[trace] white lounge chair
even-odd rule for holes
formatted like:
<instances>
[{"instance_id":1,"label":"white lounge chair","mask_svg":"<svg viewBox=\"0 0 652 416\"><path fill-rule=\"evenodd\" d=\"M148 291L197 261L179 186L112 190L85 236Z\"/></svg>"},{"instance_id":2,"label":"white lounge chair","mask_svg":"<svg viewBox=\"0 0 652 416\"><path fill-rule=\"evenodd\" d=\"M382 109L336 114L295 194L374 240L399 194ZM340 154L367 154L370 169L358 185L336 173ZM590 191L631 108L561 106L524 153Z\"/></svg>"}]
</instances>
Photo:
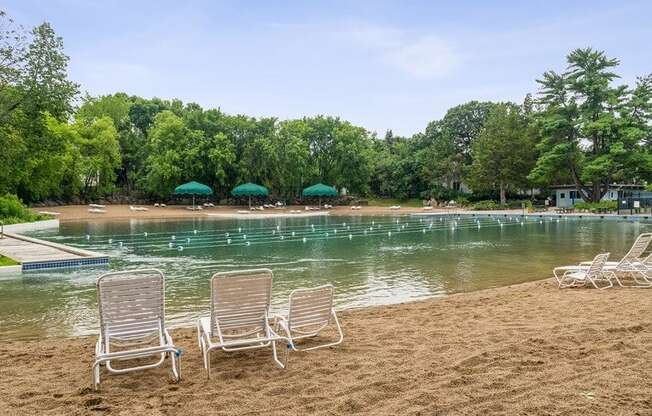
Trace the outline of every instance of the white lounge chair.
<instances>
[{"instance_id":1,"label":"white lounge chair","mask_svg":"<svg viewBox=\"0 0 652 416\"><path fill-rule=\"evenodd\" d=\"M91 208L87 210L89 211L87 212L91 213L95 213L100 214L108 212L104 209L95 208Z\"/></svg>"},{"instance_id":2,"label":"white lounge chair","mask_svg":"<svg viewBox=\"0 0 652 416\"><path fill-rule=\"evenodd\" d=\"M102 209L106 208L106 205L98 204L89 204L89 207L92 208L98 209Z\"/></svg>"},{"instance_id":3,"label":"white lounge chair","mask_svg":"<svg viewBox=\"0 0 652 416\"><path fill-rule=\"evenodd\" d=\"M277 328L280 328L289 339L289 347L294 351L306 351L338 345L343 342L343 332L333 306L333 297L334 289L332 285L328 284L321 287L297 289L291 292L289 299L289 308L287 316L276 316ZM325 329L331 325L333 322L338 334L338 339L307 347L298 346L296 342L317 336Z\"/></svg>"},{"instance_id":4,"label":"white lounge chair","mask_svg":"<svg viewBox=\"0 0 652 416\"><path fill-rule=\"evenodd\" d=\"M39 214L46 215L55 216L57 216L62 215L58 212L48 211L39 211Z\"/></svg>"},{"instance_id":5,"label":"white lounge chair","mask_svg":"<svg viewBox=\"0 0 652 416\"><path fill-rule=\"evenodd\" d=\"M579 265L574 269L567 269L559 278L555 272L559 287L560 288L584 286L591 284L598 289L605 289L613 286L612 280L615 276L613 272L604 269L604 267L610 253L597 254L589 266ZM598 282L606 282L606 285L602 286L598 285Z\"/></svg>"},{"instance_id":6,"label":"white lounge chair","mask_svg":"<svg viewBox=\"0 0 652 416\"><path fill-rule=\"evenodd\" d=\"M647 250L652 240L652 233L642 233L637 238L630 249L620 261L606 262L604 269L614 273L616 282L621 286L640 287L648 287L652 286L652 280L650 276L652 273L652 253L644 258L643 255ZM625 276L630 277L634 284L623 284L623 280L620 279ZM582 262L581 266L588 266L591 262Z\"/></svg>"},{"instance_id":7,"label":"white lounge chair","mask_svg":"<svg viewBox=\"0 0 652 416\"><path fill-rule=\"evenodd\" d=\"M153 269L106 273L97 280L97 298L100 321L100 331L95 351L96 356L92 368L92 384L94 389L98 388L100 381L100 368L103 364L110 373L122 373L158 367L169 357L171 361L173 374L175 381L180 381L180 371L179 358L181 351L174 344L165 326L164 285L164 276L161 271ZM114 361L122 362L152 356L159 356L155 363L136 365L129 367L114 368Z\"/></svg>"},{"instance_id":8,"label":"white lounge chair","mask_svg":"<svg viewBox=\"0 0 652 416\"><path fill-rule=\"evenodd\" d=\"M226 352L271 347L274 362L281 368L285 368L289 351L284 345L289 341L286 337L280 336L274 331L270 322L271 289L272 285L272 271L268 269L258 269L241 271L216 273L211 279L210 316L199 319L197 323L198 341L209 379L211 374L210 352L215 349L221 349ZM276 345L276 341L283 341L283 347L286 351L283 361L279 360Z\"/></svg>"},{"instance_id":9,"label":"white lounge chair","mask_svg":"<svg viewBox=\"0 0 652 416\"><path fill-rule=\"evenodd\" d=\"M401 208L401 206L399 205L392 205L394 206L390 206L389 209L392 210L400 210Z\"/></svg>"},{"instance_id":10,"label":"white lounge chair","mask_svg":"<svg viewBox=\"0 0 652 416\"><path fill-rule=\"evenodd\" d=\"M140 212L148 211L149 209L145 207L137 206L131 206L129 207L131 211L135 211Z\"/></svg>"}]
</instances>

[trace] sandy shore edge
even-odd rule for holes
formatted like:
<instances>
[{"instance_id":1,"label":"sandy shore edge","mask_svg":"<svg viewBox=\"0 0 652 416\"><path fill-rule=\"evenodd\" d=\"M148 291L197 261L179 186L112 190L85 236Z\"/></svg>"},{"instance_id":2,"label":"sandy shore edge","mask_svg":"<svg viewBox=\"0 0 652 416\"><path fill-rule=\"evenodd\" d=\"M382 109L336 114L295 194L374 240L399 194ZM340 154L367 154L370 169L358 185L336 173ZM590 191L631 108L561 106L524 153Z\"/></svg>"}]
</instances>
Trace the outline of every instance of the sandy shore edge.
<instances>
[{"instance_id":1,"label":"sandy shore edge","mask_svg":"<svg viewBox=\"0 0 652 416\"><path fill-rule=\"evenodd\" d=\"M5 342L1 347L0 361L4 374L0 381L4 397L0 404L1 414L111 414L186 415L231 414L437 414L650 414L652 410L649 382L652 375L652 321L650 291L639 289L618 289L602 291L588 289L558 290L550 279L511 286L450 295L446 297L387 306L340 311L346 342L339 347L292 355L288 370L275 369L268 350L228 354L216 353L213 360L215 378L207 381L196 344L196 335L191 328L173 329L172 335L185 352L182 358L183 381L177 384L172 383L168 367L120 376L105 376L101 392L95 393L88 389L94 337Z\"/></svg>"}]
</instances>

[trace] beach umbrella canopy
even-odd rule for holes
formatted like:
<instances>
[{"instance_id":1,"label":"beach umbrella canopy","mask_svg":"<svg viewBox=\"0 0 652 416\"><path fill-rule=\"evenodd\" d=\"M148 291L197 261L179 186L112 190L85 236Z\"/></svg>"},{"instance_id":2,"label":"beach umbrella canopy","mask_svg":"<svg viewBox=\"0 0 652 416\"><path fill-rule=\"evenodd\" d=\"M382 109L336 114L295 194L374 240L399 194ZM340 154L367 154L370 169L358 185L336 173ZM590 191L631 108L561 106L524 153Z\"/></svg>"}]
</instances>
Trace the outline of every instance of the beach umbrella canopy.
<instances>
[{"instance_id":1,"label":"beach umbrella canopy","mask_svg":"<svg viewBox=\"0 0 652 416\"><path fill-rule=\"evenodd\" d=\"M186 183L175 188L175 194L180 195L213 195L213 190L209 187L203 184L193 181Z\"/></svg>"},{"instance_id":2,"label":"beach umbrella canopy","mask_svg":"<svg viewBox=\"0 0 652 416\"><path fill-rule=\"evenodd\" d=\"M251 196L268 196L269 192L267 188L263 186L252 183L246 183L237 186L233 188L231 192L232 196L237 197L249 197L249 205L251 208Z\"/></svg>"},{"instance_id":3,"label":"beach umbrella canopy","mask_svg":"<svg viewBox=\"0 0 652 416\"><path fill-rule=\"evenodd\" d=\"M335 187L322 184L323 183L319 183L306 188L302 192L303 197L319 197L319 206L321 209L321 197L333 197L339 195Z\"/></svg>"},{"instance_id":4,"label":"beach umbrella canopy","mask_svg":"<svg viewBox=\"0 0 652 416\"><path fill-rule=\"evenodd\" d=\"M335 187L325 185L321 183L319 183L303 189L302 195L308 197L330 197L337 196L338 193Z\"/></svg>"},{"instance_id":5,"label":"beach umbrella canopy","mask_svg":"<svg viewBox=\"0 0 652 416\"><path fill-rule=\"evenodd\" d=\"M206 185L193 181L191 181L175 188L175 195L192 195L193 199L193 211L195 207L195 195L213 195L213 190Z\"/></svg>"}]
</instances>

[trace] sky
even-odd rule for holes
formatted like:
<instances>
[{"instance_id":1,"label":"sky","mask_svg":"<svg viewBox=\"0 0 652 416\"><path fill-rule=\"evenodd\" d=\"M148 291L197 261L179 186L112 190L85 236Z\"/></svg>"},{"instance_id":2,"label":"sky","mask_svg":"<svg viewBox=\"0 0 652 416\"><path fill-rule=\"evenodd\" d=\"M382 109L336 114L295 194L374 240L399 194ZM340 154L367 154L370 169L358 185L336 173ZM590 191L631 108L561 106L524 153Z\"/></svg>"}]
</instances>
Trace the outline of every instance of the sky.
<instances>
[{"instance_id":1,"label":"sky","mask_svg":"<svg viewBox=\"0 0 652 416\"><path fill-rule=\"evenodd\" d=\"M547 70L564 71L567 52L575 48L592 46L621 61L619 83L633 84L637 76L652 73L652 1L408 1L274 1L180 1L4 0L0 7L28 28L47 20L64 40L65 53L70 56L69 77L91 96L123 92L148 98L178 99L235 114L285 119L322 114L337 116L384 136L386 129L407 136L423 131L429 121L441 118L450 107L472 100L511 101L521 102L527 93L537 94L537 79Z\"/></svg>"}]
</instances>

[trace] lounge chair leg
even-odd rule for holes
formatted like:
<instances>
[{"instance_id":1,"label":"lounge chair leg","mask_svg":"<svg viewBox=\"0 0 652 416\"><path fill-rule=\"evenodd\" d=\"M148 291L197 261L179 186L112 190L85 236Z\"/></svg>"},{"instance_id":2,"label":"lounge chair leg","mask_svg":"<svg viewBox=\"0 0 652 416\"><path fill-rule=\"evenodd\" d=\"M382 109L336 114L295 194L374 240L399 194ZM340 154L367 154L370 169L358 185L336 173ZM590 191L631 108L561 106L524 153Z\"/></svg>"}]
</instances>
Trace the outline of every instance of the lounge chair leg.
<instances>
[{"instance_id":1,"label":"lounge chair leg","mask_svg":"<svg viewBox=\"0 0 652 416\"><path fill-rule=\"evenodd\" d=\"M100 380L100 367L99 365L96 361L93 365L92 370L92 387L94 391L97 391L99 386Z\"/></svg>"},{"instance_id":2,"label":"lounge chair leg","mask_svg":"<svg viewBox=\"0 0 652 416\"><path fill-rule=\"evenodd\" d=\"M201 329L199 321L197 323L197 337L198 345L200 349L202 348L201 337Z\"/></svg>"},{"instance_id":3,"label":"lounge chair leg","mask_svg":"<svg viewBox=\"0 0 652 416\"><path fill-rule=\"evenodd\" d=\"M172 371L174 378L177 383L180 381L180 358L181 357L177 356L177 352L171 352L170 355L171 361Z\"/></svg>"},{"instance_id":4,"label":"lounge chair leg","mask_svg":"<svg viewBox=\"0 0 652 416\"><path fill-rule=\"evenodd\" d=\"M211 373L210 354L210 350L206 350L204 353L204 359L205 367L207 371L207 377L210 381L211 377Z\"/></svg>"},{"instance_id":5,"label":"lounge chair leg","mask_svg":"<svg viewBox=\"0 0 652 416\"><path fill-rule=\"evenodd\" d=\"M278 356L276 344L277 340L272 341L273 360L275 361L276 365L280 367L281 368L286 369L287 367L288 358L289 354L289 346L286 346L285 351L286 349L283 362L281 362L278 358Z\"/></svg>"}]
</instances>

